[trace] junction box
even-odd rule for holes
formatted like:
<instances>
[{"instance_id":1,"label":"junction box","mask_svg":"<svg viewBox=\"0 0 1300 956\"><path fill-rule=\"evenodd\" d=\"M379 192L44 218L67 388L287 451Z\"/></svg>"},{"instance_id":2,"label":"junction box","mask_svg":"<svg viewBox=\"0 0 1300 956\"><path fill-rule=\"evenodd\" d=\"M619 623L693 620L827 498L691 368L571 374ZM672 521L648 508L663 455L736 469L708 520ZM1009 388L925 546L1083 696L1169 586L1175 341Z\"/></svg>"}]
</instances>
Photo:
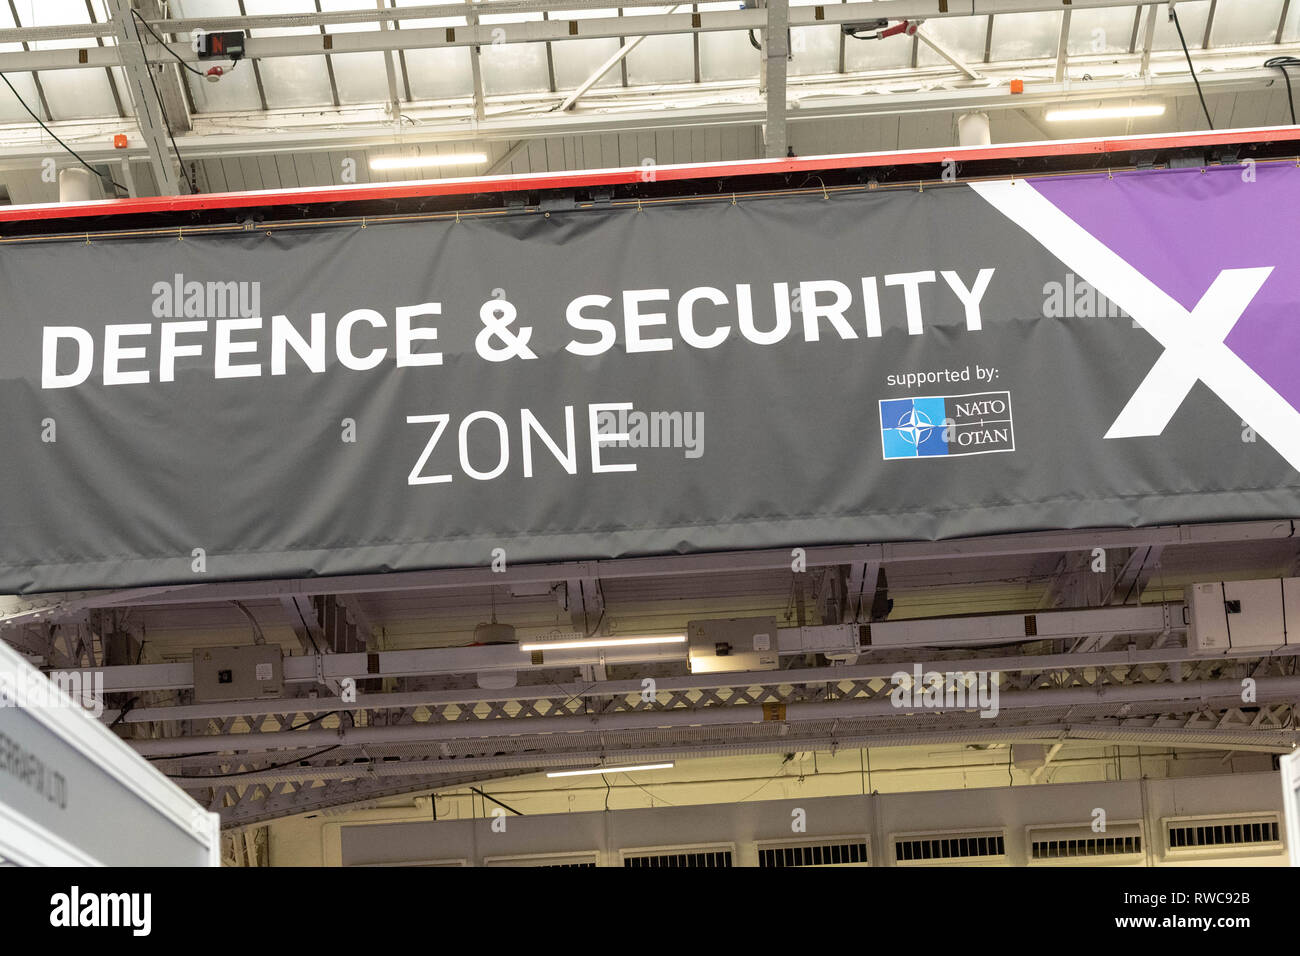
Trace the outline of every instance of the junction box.
<instances>
[{"instance_id":1,"label":"junction box","mask_svg":"<svg viewBox=\"0 0 1300 956\"><path fill-rule=\"evenodd\" d=\"M759 617L690 621L687 626L689 670L694 674L728 672L773 670L779 667L779 638L776 617Z\"/></svg>"},{"instance_id":2,"label":"junction box","mask_svg":"<svg viewBox=\"0 0 1300 956\"><path fill-rule=\"evenodd\" d=\"M196 649L192 654L195 702L217 702L282 697L284 682L282 649L277 645L268 644Z\"/></svg>"}]
</instances>

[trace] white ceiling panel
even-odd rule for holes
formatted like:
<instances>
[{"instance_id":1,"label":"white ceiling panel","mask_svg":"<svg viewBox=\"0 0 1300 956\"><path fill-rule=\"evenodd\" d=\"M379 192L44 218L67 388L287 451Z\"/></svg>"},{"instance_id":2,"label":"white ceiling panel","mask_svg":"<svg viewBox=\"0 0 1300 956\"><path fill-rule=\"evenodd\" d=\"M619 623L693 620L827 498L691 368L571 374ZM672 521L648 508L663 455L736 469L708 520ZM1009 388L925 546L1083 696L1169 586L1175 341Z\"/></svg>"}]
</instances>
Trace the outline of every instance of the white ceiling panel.
<instances>
[{"instance_id":1,"label":"white ceiling panel","mask_svg":"<svg viewBox=\"0 0 1300 956\"><path fill-rule=\"evenodd\" d=\"M570 40L552 44L556 85L559 90L574 90L621 47L618 38L600 38L595 39ZM586 18L600 18L617 16L617 8L589 8L581 10L557 11L549 16L555 20L578 20ZM595 84L595 88L620 86L622 82L622 69L617 64Z\"/></svg>"},{"instance_id":2,"label":"white ceiling panel","mask_svg":"<svg viewBox=\"0 0 1300 956\"><path fill-rule=\"evenodd\" d=\"M649 36L627 56L629 85L673 84L694 82L694 45L691 36L685 35ZM661 8L624 9L624 16L629 18L642 15L661 14L672 8L668 6Z\"/></svg>"},{"instance_id":3,"label":"white ceiling panel","mask_svg":"<svg viewBox=\"0 0 1300 956\"><path fill-rule=\"evenodd\" d=\"M118 111L107 73L101 69L46 71L40 74L41 87L52 118L56 120L79 119L116 115ZM91 19L84 0L59 0L55 2L27 0L15 0L14 6L18 11L20 23L25 26L46 26L70 23L90 23ZM86 46L81 39L48 39L35 41L29 45L34 50L72 49ZM113 38L105 38L105 45L113 45ZM97 10L96 19L101 17Z\"/></svg>"},{"instance_id":4,"label":"white ceiling panel","mask_svg":"<svg viewBox=\"0 0 1300 956\"><path fill-rule=\"evenodd\" d=\"M321 56L267 58L257 64L268 107L273 109L333 104L333 98L325 58ZM244 0L244 10L250 15L296 12L304 9L313 10L315 5L273 0ZM248 32L250 37L264 38L268 37L319 34L319 27L287 27Z\"/></svg>"},{"instance_id":5,"label":"white ceiling panel","mask_svg":"<svg viewBox=\"0 0 1300 956\"><path fill-rule=\"evenodd\" d=\"M1215 47L1259 44L1273 42L1284 5L1284 0L1220 0L1216 6L1210 45Z\"/></svg>"},{"instance_id":6,"label":"white ceiling panel","mask_svg":"<svg viewBox=\"0 0 1300 956\"><path fill-rule=\"evenodd\" d=\"M237 0L172 0L170 7L176 16L191 19L201 19L205 17L222 16L240 16Z\"/></svg>"},{"instance_id":7,"label":"white ceiling panel","mask_svg":"<svg viewBox=\"0 0 1300 956\"><path fill-rule=\"evenodd\" d=\"M1067 50L1070 56L1128 52L1133 41L1137 10L1136 6L1098 9L1080 9L1072 12Z\"/></svg>"},{"instance_id":8,"label":"white ceiling panel","mask_svg":"<svg viewBox=\"0 0 1300 956\"><path fill-rule=\"evenodd\" d=\"M994 17L990 50L992 60L1013 60L1043 58L1054 58L1057 54L1063 13L1057 12L1038 13L1002 14Z\"/></svg>"},{"instance_id":9,"label":"white ceiling panel","mask_svg":"<svg viewBox=\"0 0 1300 956\"><path fill-rule=\"evenodd\" d=\"M437 100L472 96L473 90L471 67L471 52L467 47L451 48L408 50L398 60L404 64L411 95L416 100ZM466 26L465 17L445 17L404 20L400 22L400 29L452 28ZM424 4L424 0L397 0L396 7L406 7Z\"/></svg>"},{"instance_id":10,"label":"white ceiling panel","mask_svg":"<svg viewBox=\"0 0 1300 956\"><path fill-rule=\"evenodd\" d=\"M890 70L904 68L911 64L915 40L904 36L894 36L883 40L863 40L846 38L845 43L846 70L850 72Z\"/></svg>"},{"instance_id":11,"label":"white ceiling panel","mask_svg":"<svg viewBox=\"0 0 1300 956\"><path fill-rule=\"evenodd\" d=\"M345 105L371 104L385 102L389 99L388 77L384 54L377 52L336 54L331 56L340 102ZM399 98L402 94L400 77L398 78ZM398 68L394 57L394 71Z\"/></svg>"},{"instance_id":12,"label":"white ceiling panel","mask_svg":"<svg viewBox=\"0 0 1300 956\"><path fill-rule=\"evenodd\" d=\"M330 59L333 66L336 85L340 102L345 105L353 105L388 102L389 98L388 70L384 53L364 52L332 55ZM375 24L356 23L330 24L327 31L333 34L374 31ZM322 11L358 10L357 0L320 0ZM399 69L398 58L394 55L392 59L395 76ZM400 76L397 76L399 97L403 95Z\"/></svg>"},{"instance_id":13,"label":"white ceiling panel","mask_svg":"<svg viewBox=\"0 0 1300 956\"><path fill-rule=\"evenodd\" d=\"M1211 0L1182 0L1177 4L1178 24L1169 19L1165 5L1156 8L1156 22L1153 50L1182 50L1177 31L1180 25L1188 50L1196 50L1201 48L1204 37L1205 26L1209 15Z\"/></svg>"},{"instance_id":14,"label":"white ceiling panel","mask_svg":"<svg viewBox=\"0 0 1300 956\"><path fill-rule=\"evenodd\" d=\"M703 82L733 80L756 77L758 73L761 53L751 45L748 34L743 32L712 32L699 35L699 49L701 78ZM801 35L803 31L792 31Z\"/></svg>"},{"instance_id":15,"label":"white ceiling panel","mask_svg":"<svg viewBox=\"0 0 1300 956\"><path fill-rule=\"evenodd\" d=\"M102 69L84 70L48 71L40 74L43 89L54 120L83 119L117 115L117 108L106 72Z\"/></svg>"},{"instance_id":16,"label":"white ceiling panel","mask_svg":"<svg viewBox=\"0 0 1300 956\"><path fill-rule=\"evenodd\" d=\"M958 19L934 20L926 22L921 29L929 36L969 64L978 64L983 60L987 33L987 17L968 17ZM918 66L934 66L948 63L924 42L918 48Z\"/></svg>"},{"instance_id":17,"label":"white ceiling panel","mask_svg":"<svg viewBox=\"0 0 1300 956\"><path fill-rule=\"evenodd\" d=\"M841 30L833 26L794 27L791 31L791 59L787 68L790 75L799 76L838 73Z\"/></svg>"},{"instance_id":18,"label":"white ceiling panel","mask_svg":"<svg viewBox=\"0 0 1300 956\"><path fill-rule=\"evenodd\" d=\"M40 114L42 109L35 79L31 73L14 72L6 73L5 77L23 100L35 112ZM0 87L0 123L18 123L31 121L30 115L8 87ZM0 8L0 28L12 28L15 24L7 4L2 4ZM23 47L21 43L0 43L0 53L15 52L21 51Z\"/></svg>"},{"instance_id":19,"label":"white ceiling panel","mask_svg":"<svg viewBox=\"0 0 1300 956\"><path fill-rule=\"evenodd\" d=\"M485 94L490 95L546 91L550 89L545 43L505 43L503 32L493 34L493 43L479 48ZM479 18L483 26L523 21L540 21L543 15L538 14L484 15Z\"/></svg>"}]
</instances>

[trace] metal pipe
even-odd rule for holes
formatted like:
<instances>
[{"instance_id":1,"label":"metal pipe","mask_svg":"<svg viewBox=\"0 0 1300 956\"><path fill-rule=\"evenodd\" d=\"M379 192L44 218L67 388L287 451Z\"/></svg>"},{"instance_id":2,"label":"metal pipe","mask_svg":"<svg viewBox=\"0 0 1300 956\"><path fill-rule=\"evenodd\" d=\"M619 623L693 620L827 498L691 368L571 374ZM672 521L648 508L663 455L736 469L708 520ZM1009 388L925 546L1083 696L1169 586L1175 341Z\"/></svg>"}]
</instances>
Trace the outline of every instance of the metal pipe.
<instances>
[{"instance_id":1,"label":"metal pipe","mask_svg":"<svg viewBox=\"0 0 1300 956\"><path fill-rule=\"evenodd\" d=\"M404 743L537 735L760 723L768 719L761 704L604 715L486 720L475 723L456 721L399 726L213 735L130 742L141 755L159 756L210 751L260 751L357 744ZM1052 690L1014 691L999 695L998 710L1039 709L1108 702L1240 699L1240 680L1182 682L1168 685L1120 685ZM798 703L787 705L786 722L899 715L912 712L913 708L896 706L892 699ZM1257 701L1290 700L1300 694L1300 677L1258 678L1256 684Z\"/></svg>"},{"instance_id":2,"label":"metal pipe","mask_svg":"<svg viewBox=\"0 0 1300 956\"><path fill-rule=\"evenodd\" d=\"M542 771L556 767L575 768L596 767L609 760L609 753L595 749L581 752L458 758L452 760L432 758L331 766L301 766L232 774L225 773L173 775L178 785L193 791L216 786L297 781L416 776L429 777L479 771ZM824 736L687 747L671 745L618 752L617 761L624 763L751 756L788 750L791 743L797 742L799 751L842 751L871 746L903 746L915 743L933 743L933 738L906 734L890 737L851 735ZM1081 728L1057 724L995 731L954 731L945 733L945 743L978 742L1052 744L1057 750L1067 739L1103 739L1114 742L1149 742L1149 736L1117 729L1103 738L1081 734ZM1211 740L1216 731L1188 732L1181 728L1169 728L1165 745L1172 750L1182 746L1204 749L1230 749L1248 752L1277 753L1291 750L1284 742L1243 744L1240 733L1228 733L1219 744ZM931 767L906 767L875 771L876 776L914 774L963 769L962 765ZM1112 764L1113 756L1056 760L1056 765ZM156 761L155 765L169 765L180 761ZM857 777L859 770L837 772ZM989 764L964 769L990 769Z\"/></svg>"},{"instance_id":3,"label":"metal pipe","mask_svg":"<svg viewBox=\"0 0 1300 956\"><path fill-rule=\"evenodd\" d=\"M554 683L525 685L501 691L485 691L476 687L455 689L357 695L355 702L336 697L302 698L224 702L132 709L123 719L123 723L281 714L301 714L348 711L539 699L546 696L606 698L642 692L643 686L638 679L589 683ZM1185 648L1175 646L1148 650L990 658L934 659L920 662L923 672L950 668L956 665L979 665L980 669L1001 672L1043 671L1175 663L1205 660L1191 656ZM831 682L885 679L898 670L911 670L916 662L837 666L764 672L726 673L658 678L658 691L698 690L740 686L804 685ZM1300 645L1280 650L1274 656L1300 655ZM101 719L111 723L121 712L107 709ZM1240 659L1255 660L1261 654L1241 654ZM141 665L155 668L183 665ZM1224 659L1239 659L1231 654Z\"/></svg>"}]
</instances>

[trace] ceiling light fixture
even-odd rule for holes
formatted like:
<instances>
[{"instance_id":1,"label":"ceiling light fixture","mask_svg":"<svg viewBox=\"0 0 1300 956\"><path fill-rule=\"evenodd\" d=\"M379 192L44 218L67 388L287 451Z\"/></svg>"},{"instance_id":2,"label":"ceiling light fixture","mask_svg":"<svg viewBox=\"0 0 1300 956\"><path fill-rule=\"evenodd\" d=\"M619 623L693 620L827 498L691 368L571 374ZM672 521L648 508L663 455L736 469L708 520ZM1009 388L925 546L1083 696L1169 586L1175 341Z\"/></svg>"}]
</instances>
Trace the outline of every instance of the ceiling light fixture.
<instances>
[{"instance_id":1,"label":"ceiling light fixture","mask_svg":"<svg viewBox=\"0 0 1300 956\"><path fill-rule=\"evenodd\" d=\"M372 171L379 171L422 168L432 166L469 165L485 163L488 157L481 153L467 153L463 154L434 155L410 157L378 157L371 160L369 166Z\"/></svg>"},{"instance_id":2,"label":"ceiling light fixture","mask_svg":"<svg viewBox=\"0 0 1300 956\"><path fill-rule=\"evenodd\" d=\"M616 767L600 767L587 769L556 772L549 772L545 775L549 778L629 772L665 769L671 769L676 765L672 762L666 763Z\"/></svg>"},{"instance_id":3,"label":"ceiling light fixture","mask_svg":"<svg viewBox=\"0 0 1300 956\"><path fill-rule=\"evenodd\" d=\"M673 634L617 638L600 638L566 641L539 641L519 644L520 650L527 652L536 651L582 649L671 644L686 643L686 634Z\"/></svg>"},{"instance_id":4,"label":"ceiling light fixture","mask_svg":"<svg viewBox=\"0 0 1300 956\"><path fill-rule=\"evenodd\" d=\"M1166 109L1165 104L1147 104L1121 107L1111 107L1049 110L1045 117L1047 121L1061 121L1151 117L1164 115Z\"/></svg>"}]
</instances>

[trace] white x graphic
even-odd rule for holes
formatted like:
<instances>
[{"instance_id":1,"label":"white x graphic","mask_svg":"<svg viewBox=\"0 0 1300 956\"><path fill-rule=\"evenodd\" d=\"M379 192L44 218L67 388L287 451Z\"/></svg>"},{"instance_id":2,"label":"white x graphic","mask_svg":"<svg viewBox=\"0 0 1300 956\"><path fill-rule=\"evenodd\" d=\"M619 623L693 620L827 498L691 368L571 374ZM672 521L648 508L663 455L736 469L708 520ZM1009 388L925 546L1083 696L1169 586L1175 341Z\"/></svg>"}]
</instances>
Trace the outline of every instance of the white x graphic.
<instances>
[{"instance_id":1,"label":"white x graphic","mask_svg":"<svg viewBox=\"0 0 1300 956\"><path fill-rule=\"evenodd\" d=\"M1183 337L1163 353L1108 431L1104 438L1155 436L1161 433L1199 378L1198 370L1204 363L1216 361L1214 350L1222 348L1226 337L1272 271L1272 267L1223 270L1188 316Z\"/></svg>"},{"instance_id":2,"label":"white x graphic","mask_svg":"<svg viewBox=\"0 0 1300 956\"><path fill-rule=\"evenodd\" d=\"M1224 343L1226 336L1273 269L1269 267L1223 270L1191 313L1094 236L1062 212L1024 180L972 183L970 187L1140 324L1166 349L1106 434L1106 438L1159 435L1197 380L1202 381L1294 467L1300 470L1300 413Z\"/></svg>"}]
</instances>

